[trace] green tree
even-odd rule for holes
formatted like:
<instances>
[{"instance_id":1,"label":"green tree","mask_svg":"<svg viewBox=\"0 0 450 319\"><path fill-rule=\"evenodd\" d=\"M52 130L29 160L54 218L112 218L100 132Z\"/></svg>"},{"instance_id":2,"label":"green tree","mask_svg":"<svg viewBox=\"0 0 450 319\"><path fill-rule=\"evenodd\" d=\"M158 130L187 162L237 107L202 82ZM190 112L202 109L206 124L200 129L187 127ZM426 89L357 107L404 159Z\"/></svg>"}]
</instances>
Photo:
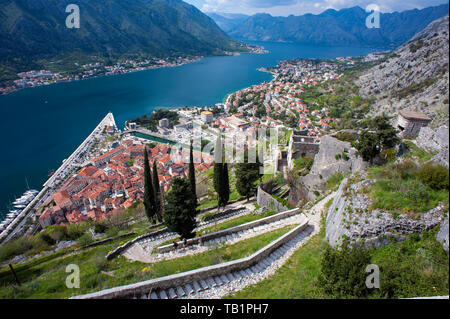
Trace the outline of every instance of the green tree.
<instances>
[{"instance_id":1,"label":"green tree","mask_svg":"<svg viewBox=\"0 0 450 319\"><path fill-rule=\"evenodd\" d=\"M380 152L377 134L366 130L361 133L360 137L356 143L355 142L355 146L359 153L363 158L365 161L369 161L372 164L373 160Z\"/></svg>"},{"instance_id":2,"label":"green tree","mask_svg":"<svg viewBox=\"0 0 450 319\"><path fill-rule=\"evenodd\" d=\"M222 168L223 157L222 154L222 140L220 135L216 140L216 144L214 150L214 169L213 167L214 174L213 181L214 189L218 194L219 192L219 182L221 174Z\"/></svg>"},{"instance_id":3,"label":"green tree","mask_svg":"<svg viewBox=\"0 0 450 319\"><path fill-rule=\"evenodd\" d=\"M385 149L389 149L394 147L399 144L400 140L397 135L397 130L390 124L389 119L386 115L376 117L373 121L374 125L374 129L376 130L379 142L380 148Z\"/></svg>"},{"instance_id":4,"label":"green tree","mask_svg":"<svg viewBox=\"0 0 450 319\"><path fill-rule=\"evenodd\" d=\"M153 165L153 186L155 197L155 204L156 214L155 214L158 221L161 222L162 220L163 203L162 202L162 195L161 191L156 163L154 160Z\"/></svg>"},{"instance_id":5,"label":"green tree","mask_svg":"<svg viewBox=\"0 0 450 319\"><path fill-rule=\"evenodd\" d=\"M228 169L228 165L227 163L223 163L221 171L221 174L219 184L219 193L218 195L219 199L218 201L219 207L224 207L228 204L230 196L229 174Z\"/></svg>"},{"instance_id":6,"label":"green tree","mask_svg":"<svg viewBox=\"0 0 450 319\"><path fill-rule=\"evenodd\" d=\"M144 161L144 201L145 211L148 218L150 222L153 222L156 216L156 210L155 195L152 183L153 183L151 175L151 171L149 163L148 156L147 148L145 146Z\"/></svg>"},{"instance_id":7,"label":"green tree","mask_svg":"<svg viewBox=\"0 0 450 319\"><path fill-rule=\"evenodd\" d=\"M192 196L197 206L198 203L197 201L196 188L196 182L195 171L193 155L193 142L191 139L190 149L190 153L189 172L189 180L192 192Z\"/></svg>"},{"instance_id":8,"label":"green tree","mask_svg":"<svg viewBox=\"0 0 450 319\"><path fill-rule=\"evenodd\" d=\"M244 156L244 162L236 164L235 172L236 180L236 186L237 190L240 195L246 197L248 201L250 197L256 193L256 187L255 183L259 178L259 163L248 163L248 153L249 152L245 151Z\"/></svg>"},{"instance_id":9,"label":"green tree","mask_svg":"<svg viewBox=\"0 0 450 319\"><path fill-rule=\"evenodd\" d=\"M197 206L193 198L190 184L187 179L175 178L173 181L171 190L166 196L167 203L164 209L164 223L169 231L178 233L182 239L187 239L196 236L193 232L196 226L195 216L197 215Z\"/></svg>"}]
</instances>

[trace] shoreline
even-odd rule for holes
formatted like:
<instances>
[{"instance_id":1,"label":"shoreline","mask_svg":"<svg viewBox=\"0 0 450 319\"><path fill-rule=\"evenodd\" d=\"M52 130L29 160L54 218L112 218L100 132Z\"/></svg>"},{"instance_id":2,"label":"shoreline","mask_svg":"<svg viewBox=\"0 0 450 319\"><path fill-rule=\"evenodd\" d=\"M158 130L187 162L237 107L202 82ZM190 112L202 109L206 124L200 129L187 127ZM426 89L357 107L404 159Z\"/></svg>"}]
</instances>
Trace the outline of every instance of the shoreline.
<instances>
[{"instance_id":1,"label":"shoreline","mask_svg":"<svg viewBox=\"0 0 450 319\"><path fill-rule=\"evenodd\" d=\"M13 94L23 90L40 87L58 84L59 83L68 83L86 80L111 76L114 76L138 72L164 68L173 67L179 67L187 64L194 63L200 61L206 57L201 56L187 62L179 63L180 64L171 65L153 66L136 69L130 69L129 71L121 72L110 74L106 74L90 76L83 78L74 79L57 81L31 86L20 88L16 88L6 92L0 92L0 96L4 96Z\"/></svg>"},{"instance_id":2,"label":"shoreline","mask_svg":"<svg viewBox=\"0 0 450 319\"><path fill-rule=\"evenodd\" d=\"M109 74L105 74L89 76L82 78L63 80L59 81L57 80L47 83L29 86L23 87L16 87L13 89L6 91L0 91L0 96L4 96L16 93L23 90L27 89L40 87L62 83L67 83L84 80L105 77L109 76L113 76L150 70L159 69L170 67L178 67L192 63L198 62L208 57L214 57L215 55L210 56L194 56L192 59L186 58L188 60L181 63L175 64L167 64L159 66L154 65L146 67L140 67L120 72ZM245 52L227 52L230 54L225 54L221 56L238 56L243 53L254 54L267 54L271 52L262 48L257 47L255 48L249 48L253 51ZM6 88L0 87L0 90L5 90ZM26 72L33 71L31 70Z\"/></svg>"}]
</instances>

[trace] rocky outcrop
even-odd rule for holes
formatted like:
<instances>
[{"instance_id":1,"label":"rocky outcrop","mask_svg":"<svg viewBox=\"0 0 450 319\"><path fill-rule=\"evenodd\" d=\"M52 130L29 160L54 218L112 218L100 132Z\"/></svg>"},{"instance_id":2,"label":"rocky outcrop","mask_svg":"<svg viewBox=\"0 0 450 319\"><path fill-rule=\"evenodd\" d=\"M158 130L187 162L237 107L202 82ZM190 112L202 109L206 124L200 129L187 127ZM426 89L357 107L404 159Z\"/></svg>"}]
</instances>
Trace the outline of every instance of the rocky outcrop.
<instances>
[{"instance_id":1,"label":"rocky outcrop","mask_svg":"<svg viewBox=\"0 0 450 319\"><path fill-rule=\"evenodd\" d=\"M372 115L379 115L383 113L393 114L400 109L407 109L422 112L430 116L433 120L433 125L438 126L444 124L448 125L449 96L448 90L449 82L449 19L448 15L435 21L405 44L401 46L384 62L364 72L356 83L360 89L360 95L364 97L376 97L376 102L372 109Z\"/></svg>"},{"instance_id":2,"label":"rocky outcrop","mask_svg":"<svg viewBox=\"0 0 450 319\"><path fill-rule=\"evenodd\" d=\"M338 246L347 238L352 243L357 243L366 247L371 246L379 247L390 243L393 241L399 241L407 239L407 234L422 232L434 228L442 221L444 208L445 207L439 206L425 213L420 215L417 219L413 219L405 215L396 215L378 210L370 210L371 200L366 196L358 191L368 186L374 182L373 180L367 180L351 185L347 185L347 179L344 179L340 187L334 200L327 213L326 224L326 237L330 245L334 247Z\"/></svg>"},{"instance_id":3,"label":"rocky outcrop","mask_svg":"<svg viewBox=\"0 0 450 319\"><path fill-rule=\"evenodd\" d=\"M429 152L438 152L438 154L432 158L432 161L440 163L449 169L449 130L448 126L442 126L433 130L428 127L423 127L420 132L416 140L418 146Z\"/></svg>"},{"instance_id":4,"label":"rocky outcrop","mask_svg":"<svg viewBox=\"0 0 450 319\"><path fill-rule=\"evenodd\" d=\"M318 154L314 157L314 163L309 174L301 177L297 180L297 185L294 190L291 189L290 201L295 201L294 196L297 201L303 198L310 200L314 200L317 196L317 192L320 192L326 189L327 180L335 173L340 172L343 174L350 172L357 172L367 168L367 162L364 162L362 158L357 155L357 150L352 147L350 143L341 141L331 136L327 135L322 137Z\"/></svg>"},{"instance_id":5,"label":"rocky outcrop","mask_svg":"<svg viewBox=\"0 0 450 319\"><path fill-rule=\"evenodd\" d=\"M443 220L441 224L439 233L437 235L437 240L441 242L445 250L448 251L449 249L449 221L448 217L444 220Z\"/></svg>"}]
</instances>

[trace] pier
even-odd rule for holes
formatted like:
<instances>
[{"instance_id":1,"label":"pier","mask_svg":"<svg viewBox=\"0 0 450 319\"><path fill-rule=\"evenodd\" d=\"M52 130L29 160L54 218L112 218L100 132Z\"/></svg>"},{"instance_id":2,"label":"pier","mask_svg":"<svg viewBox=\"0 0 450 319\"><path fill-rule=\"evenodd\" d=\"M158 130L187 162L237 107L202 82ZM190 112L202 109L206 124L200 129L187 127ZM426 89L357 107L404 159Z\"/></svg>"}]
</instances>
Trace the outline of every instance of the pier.
<instances>
[{"instance_id":1,"label":"pier","mask_svg":"<svg viewBox=\"0 0 450 319\"><path fill-rule=\"evenodd\" d=\"M23 210L7 227L4 231L0 233L0 243L11 240L17 232L21 230L26 221L48 197L52 195L54 188L57 183L58 179L62 180L66 178L71 168L75 166L79 155L84 152L89 150L92 146L96 138L100 137L105 127L110 126L117 127L112 113L108 113L92 132L69 157L63 163L53 175L43 184L43 188L36 196Z\"/></svg>"}]
</instances>

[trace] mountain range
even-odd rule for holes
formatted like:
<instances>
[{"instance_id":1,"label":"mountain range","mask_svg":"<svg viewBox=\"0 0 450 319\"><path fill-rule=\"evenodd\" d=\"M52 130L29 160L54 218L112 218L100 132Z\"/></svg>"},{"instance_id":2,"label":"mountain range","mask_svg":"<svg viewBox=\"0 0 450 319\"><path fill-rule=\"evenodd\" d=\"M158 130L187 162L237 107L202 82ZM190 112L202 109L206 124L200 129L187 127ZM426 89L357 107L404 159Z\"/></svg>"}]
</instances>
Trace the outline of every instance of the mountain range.
<instances>
[{"instance_id":1,"label":"mountain range","mask_svg":"<svg viewBox=\"0 0 450 319\"><path fill-rule=\"evenodd\" d=\"M179 0L79 0L75 2L71 0L0 0L0 77L4 72L30 69L30 65L42 59L46 60L74 55L82 56L99 55L111 58L133 55L149 55L159 57L183 55L211 55L222 54L226 51L244 50L242 44L229 38L217 25L214 21L195 7ZM80 7L80 28L66 28L66 19L70 13L66 13L66 6L74 2Z\"/></svg>"},{"instance_id":2,"label":"mountain range","mask_svg":"<svg viewBox=\"0 0 450 319\"><path fill-rule=\"evenodd\" d=\"M251 16L243 14L221 13L210 12L205 14L212 18L223 31L228 32L229 32L240 25L250 17Z\"/></svg>"},{"instance_id":3,"label":"mountain range","mask_svg":"<svg viewBox=\"0 0 450 319\"><path fill-rule=\"evenodd\" d=\"M359 6L338 10L329 9L318 15L308 14L297 16L291 15L287 17L275 17L268 14L256 14L239 23L239 19L233 19L237 26L230 29L232 17L221 14L210 15L219 25L223 25L223 20L227 21L227 26L222 28L232 37L241 40L284 42L291 42L331 46L358 46L384 48L395 48L407 41L418 32L422 30L431 22L448 14L449 7L447 3L439 6L390 13L380 13L380 28L366 28L366 19L369 14ZM223 15L219 20L217 15Z\"/></svg>"}]
</instances>

